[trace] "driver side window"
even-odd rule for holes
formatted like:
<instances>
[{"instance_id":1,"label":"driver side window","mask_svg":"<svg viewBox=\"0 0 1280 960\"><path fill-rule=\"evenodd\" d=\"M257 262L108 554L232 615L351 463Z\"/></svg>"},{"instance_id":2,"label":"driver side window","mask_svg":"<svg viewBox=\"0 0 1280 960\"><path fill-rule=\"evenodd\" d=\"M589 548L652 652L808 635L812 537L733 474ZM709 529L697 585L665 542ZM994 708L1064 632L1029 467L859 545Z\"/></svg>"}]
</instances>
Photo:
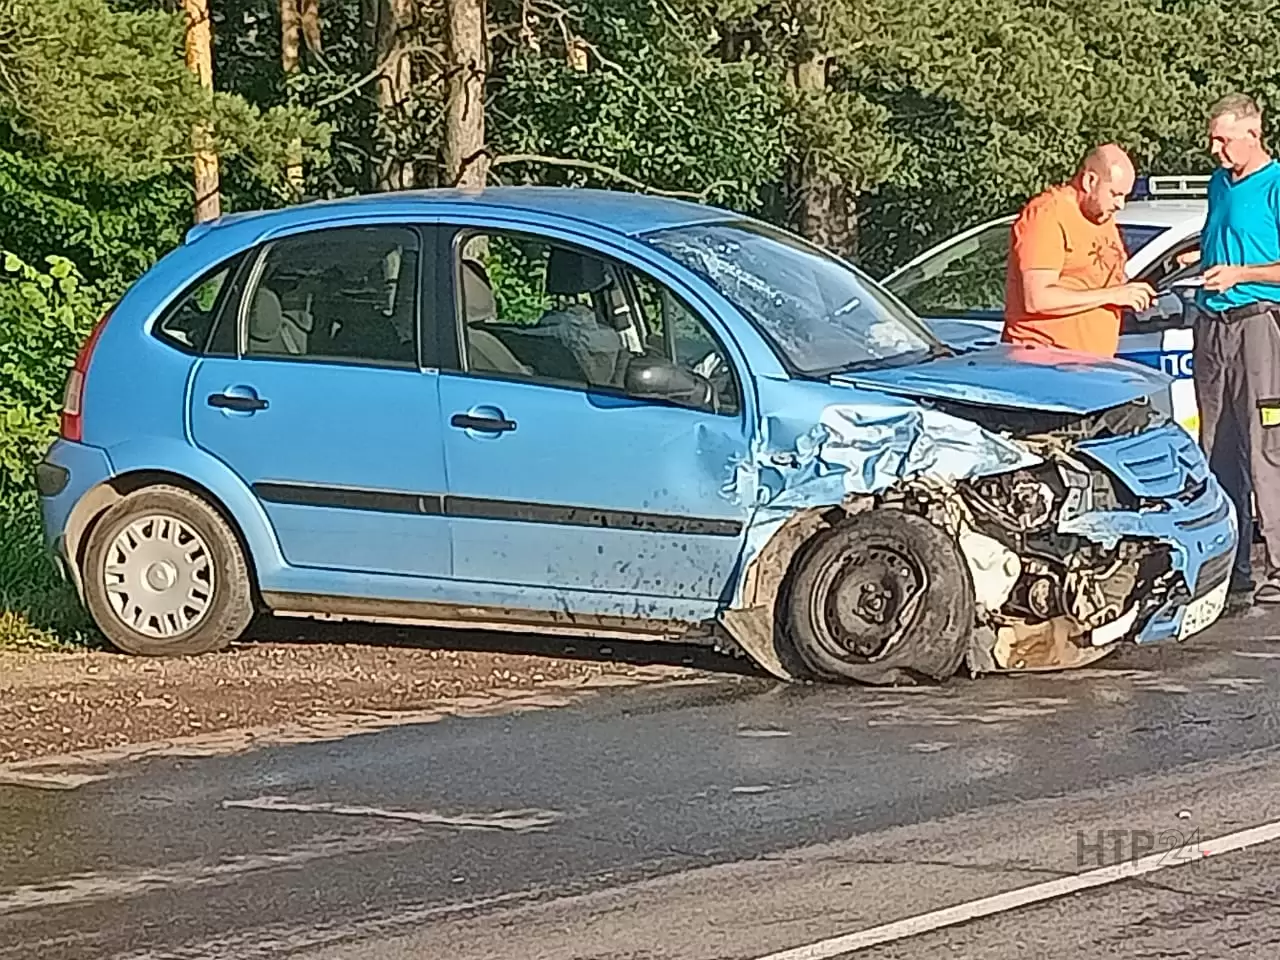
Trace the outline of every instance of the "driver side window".
<instances>
[{"instance_id":1,"label":"driver side window","mask_svg":"<svg viewBox=\"0 0 1280 960\"><path fill-rule=\"evenodd\" d=\"M455 274L461 309L464 362L467 372L529 379L568 386L622 388L629 351L623 327L628 324L625 297L618 273L610 263L586 253L542 240L495 232L470 234L459 246Z\"/></svg>"},{"instance_id":2,"label":"driver side window","mask_svg":"<svg viewBox=\"0 0 1280 960\"><path fill-rule=\"evenodd\" d=\"M632 274L642 316L649 333L646 348L648 352L664 357L682 369L708 380L714 389L714 407L717 412L735 415L740 411L741 403L739 389L731 362L725 350L699 317L679 298L667 288L643 275Z\"/></svg>"},{"instance_id":3,"label":"driver side window","mask_svg":"<svg viewBox=\"0 0 1280 960\"><path fill-rule=\"evenodd\" d=\"M728 415L737 414L741 405L739 388L726 353L695 313L663 286L595 253L527 235L492 231L475 231L464 234L455 246L454 272L459 311L463 370L475 376L526 379L552 386L609 391L690 406Z\"/></svg>"}]
</instances>

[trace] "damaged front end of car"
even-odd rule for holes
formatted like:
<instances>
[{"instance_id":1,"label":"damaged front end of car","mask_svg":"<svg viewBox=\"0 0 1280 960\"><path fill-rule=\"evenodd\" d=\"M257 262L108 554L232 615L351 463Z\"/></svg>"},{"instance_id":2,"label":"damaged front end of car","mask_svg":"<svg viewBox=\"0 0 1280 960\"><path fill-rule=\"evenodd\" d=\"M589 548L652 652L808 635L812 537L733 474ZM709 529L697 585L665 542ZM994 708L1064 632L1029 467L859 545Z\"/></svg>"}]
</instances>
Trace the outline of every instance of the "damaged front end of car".
<instances>
[{"instance_id":1,"label":"damaged front end of car","mask_svg":"<svg viewBox=\"0 0 1280 960\"><path fill-rule=\"evenodd\" d=\"M1044 415L946 405L950 411L1018 441L1044 461L1037 466L957 484L954 495L962 510L961 545L966 527L987 538L1016 559L1018 574L1005 595L985 598L977 582L991 577L975 564L978 555L966 549L983 613L966 658L971 673L1068 668L1093 662L1125 638L1147 643L1175 636L1182 640L1211 623L1222 610L1234 553L1236 530L1234 514L1191 438L1145 398L1085 416Z\"/></svg>"},{"instance_id":2,"label":"damaged front end of car","mask_svg":"<svg viewBox=\"0 0 1280 960\"><path fill-rule=\"evenodd\" d=\"M830 469L796 470L770 505L777 521L747 566L740 595L722 619L739 643L777 675L792 675L773 630L772 604L796 549L816 532L865 510L892 509L920 515L951 534L962 552L974 592L976 616L964 662L971 674L1070 669L1095 662L1127 639L1141 643L1188 636L1210 624L1222 610L1235 548L1236 527L1233 511L1192 439L1146 396L1090 413L1027 410L976 405L949 398L917 398L921 413L909 441L894 448L877 429L875 417L824 417L823 437L810 457ZM802 506L804 500L830 492L833 475L842 475L843 493L838 506Z\"/></svg>"}]
</instances>

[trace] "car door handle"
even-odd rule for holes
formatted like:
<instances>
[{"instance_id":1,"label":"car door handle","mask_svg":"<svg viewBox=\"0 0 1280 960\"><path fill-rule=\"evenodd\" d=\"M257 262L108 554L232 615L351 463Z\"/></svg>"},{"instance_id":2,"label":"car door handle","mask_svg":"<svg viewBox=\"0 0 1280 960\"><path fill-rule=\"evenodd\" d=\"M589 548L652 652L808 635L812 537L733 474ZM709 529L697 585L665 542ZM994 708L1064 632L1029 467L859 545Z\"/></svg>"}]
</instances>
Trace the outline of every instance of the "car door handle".
<instances>
[{"instance_id":1,"label":"car door handle","mask_svg":"<svg viewBox=\"0 0 1280 960\"><path fill-rule=\"evenodd\" d=\"M517 425L514 421L504 418L480 416L466 413L455 413L451 419L451 425L457 428L499 433L516 430Z\"/></svg>"},{"instance_id":2,"label":"car door handle","mask_svg":"<svg viewBox=\"0 0 1280 960\"><path fill-rule=\"evenodd\" d=\"M254 396L233 395L223 393L209 395L207 402L209 406L217 408L248 412L266 409L269 405L267 400Z\"/></svg>"}]
</instances>

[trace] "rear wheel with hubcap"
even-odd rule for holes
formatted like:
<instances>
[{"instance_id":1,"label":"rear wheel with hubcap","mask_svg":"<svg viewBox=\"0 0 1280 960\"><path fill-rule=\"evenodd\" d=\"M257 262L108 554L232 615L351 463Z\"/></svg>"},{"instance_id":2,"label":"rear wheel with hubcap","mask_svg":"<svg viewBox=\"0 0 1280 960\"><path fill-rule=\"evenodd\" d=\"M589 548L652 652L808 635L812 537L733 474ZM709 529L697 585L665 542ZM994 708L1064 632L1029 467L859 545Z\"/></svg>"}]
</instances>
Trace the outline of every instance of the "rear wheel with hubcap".
<instances>
[{"instance_id":1,"label":"rear wheel with hubcap","mask_svg":"<svg viewBox=\"0 0 1280 960\"><path fill-rule=\"evenodd\" d=\"M181 488L166 485L143 488L123 498L107 510L89 537L83 580L87 606L97 625L114 645L127 652L147 656L193 655L222 649L244 631L253 616L252 590L246 561L234 533L220 514L201 498Z\"/></svg>"},{"instance_id":2,"label":"rear wheel with hubcap","mask_svg":"<svg viewBox=\"0 0 1280 960\"><path fill-rule=\"evenodd\" d=\"M940 681L952 675L960 665L974 625L975 601L967 566L957 545L946 532L923 518L893 510L878 510L857 514L840 526L818 533L797 556L780 612L784 634L805 666L821 677L879 684L902 682L921 676Z\"/></svg>"}]
</instances>

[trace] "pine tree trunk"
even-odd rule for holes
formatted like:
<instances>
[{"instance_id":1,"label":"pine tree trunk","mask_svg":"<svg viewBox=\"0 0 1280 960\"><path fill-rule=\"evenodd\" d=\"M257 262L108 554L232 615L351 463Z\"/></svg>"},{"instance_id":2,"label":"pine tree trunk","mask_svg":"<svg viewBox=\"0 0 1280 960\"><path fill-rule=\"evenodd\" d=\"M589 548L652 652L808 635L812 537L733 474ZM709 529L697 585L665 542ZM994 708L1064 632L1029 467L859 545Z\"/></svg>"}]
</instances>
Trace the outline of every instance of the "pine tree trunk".
<instances>
[{"instance_id":1,"label":"pine tree trunk","mask_svg":"<svg viewBox=\"0 0 1280 960\"><path fill-rule=\"evenodd\" d=\"M401 133L412 113L413 83L412 60L407 50L415 20L415 0L363 0L365 22L376 64L382 66L376 89L380 143L375 145L376 164L375 185L378 190L387 191L412 188L416 181L413 159L402 156L403 151L394 144L402 140Z\"/></svg>"},{"instance_id":2,"label":"pine tree trunk","mask_svg":"<svg viewBox=\"0 0 1280 960\"><path fill-rule=\"evenodd\" d=\"M446 118L444 150L445 175L449 184L470 188L483 187L487 179L488 158L485 152L486 140L484 96L488 56L485 0L446 0L446 37L447 55Z\"/></svg>"},{"instance_id":3,"label":"pine tree trunk","mask_svg":"<svg viewBox=\"0 0 1280 960\"><path fill-rule=\"evenodd\" d=\"M834 253L851 259L857 252L856 194L816 156L805 155L794 162L790 179L792 196L791 206L793 226L805 238ZM792 80L797 89L807 95L820 94L827 89L828 58L816 53L795 65Z\"/></svg>"},{"instance_id":4,"label":"pine tree trunk","mask_svg":"<svg viewBox=\"0 0 1280 960\"><path fill-rule=\"evenodd\" d=\"M212 126L208 121L197 124L193 131L194 175L196 200L194 214L197 223L216 218L221 214L219 165L218 156L214 148ZM183 0L186 17L185 48L187 66L197 77L201 86L211 93L213 89L212 62L212 33L207 0Z\"/></svg>"},{"instance_id":5,"label":"pine tree trunk","mask_svg":"<svg viewBox=\"0 0 1280 960\"><path fill-rule=\"evenodd\" d=\"M298 71L300 64L300 51L302 39L302 11L297 0L280 0L281 40L281 65L287 84L290 77ZM292 200L301 199L304 187L304 173L302 163L302 144L298 138L288 143L286 177Z\"/></svg>"},{"instance_id":6,"label":"pine tree trunk","mask_svg":"<svg viewBox=\"0 0 1280 960\"><path fill-rule=\"evenodd\" d=\"M308 50L313 54L318 54L322 52L320 25L319 0L300 0L301 30Z\"/></svg>"}]
</instances>

